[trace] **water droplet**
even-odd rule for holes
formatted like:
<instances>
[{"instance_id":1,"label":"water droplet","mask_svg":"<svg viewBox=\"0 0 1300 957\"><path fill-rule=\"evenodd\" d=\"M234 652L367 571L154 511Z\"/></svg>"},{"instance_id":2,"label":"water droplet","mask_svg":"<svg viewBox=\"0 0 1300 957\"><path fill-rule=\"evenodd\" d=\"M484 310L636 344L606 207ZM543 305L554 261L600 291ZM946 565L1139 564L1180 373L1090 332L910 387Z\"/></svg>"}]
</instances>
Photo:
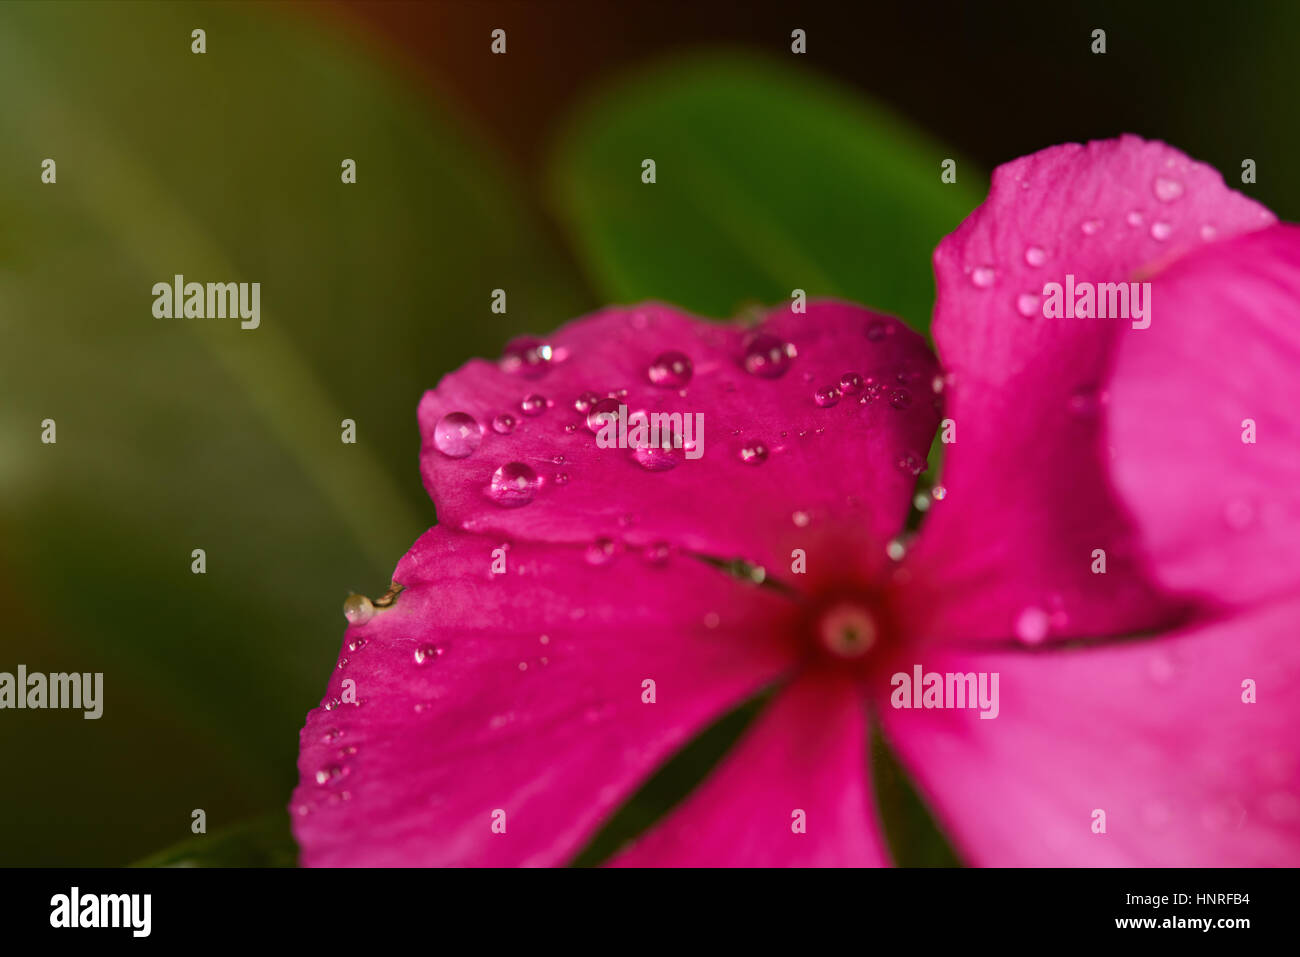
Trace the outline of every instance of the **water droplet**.
<instances>
[{"instance_id":1,"label":"water droplet","mask_svg":"<svg viewBox=\"0 0 1300 957\"><path fill-rule=\"evenodd\" d=\"M532 468L522 462L512 462L499 467L492 476L488 491L489 496L501 507L512 508L522 507L532 501L541 483L540 479Z\"/></svg>"},{"instance_id":2,"label":"water droplet","mask_svg":"<svg viewBox=\"0 0 1300 957\"><path fill-rule=\"evenodd\" d=\"M1209 224L1204 224L1200 230L1200 236L1203 241L1208 242L1213 241L1217 235L1217 231L1215 227Z\"/></svg>"},{"instance_id":3,"label":"water droplet","mask_svg":"<svg viewBox=\"0 0 1300 957\"><path fill-rule=\"evenodd\" d=\"M832 385L817 390L814 394L814 400L817 407L826 408L832 407L837 404L840 398L840 392L836 386Z\"/></svg>"},{"instance_id":4,"label":"water droplet","mask_svg":"<svg viewBox=\"0 0 1300 957\"><path fill-rule=\"evenodd\" d=\"M1015 637L1023 644L1032 646L1042 643L1048 635L1050 621L1048 613L1041 608L1035 606L1031 606L1022 610L1016 620L1014 627Z\"/></svg>"},{"instance_id":5,"label":"water droplet","mask_svg":"<svg viewBox=\"0 0 1300 957\"><path fill-rule=\"evenodd\" d=\"M349 651L355 652L366 645L366 638L358 637L349 642L348 647Z\"/></svg>"},{"instance_id":6,"label":"water droplet","mask_svg":"<svg viewBox=\"0 0 1300 957\"><path fill-rule=\"evenodd\" d=\"M316 784L323 786L333 782L343 777L346 773L344 769L336 765L331 765L317 771L315 775Z\"/></svg>"},{"instance_id":7,"label":"water droplet","mask_svg":"<svg viewBox=\"0 0 1300 957\"><path fill-rule=\"evenodd\" d=\"M586 417L586 423L589 430L594 433L599 433L606 423L617 417L620 407L619 400L612 398L606 398L592 405Z\"/></svg>"},{"instance_id":8,"label":"water droplet","mask_svg":"<svg viewBox=\"0 0 1300 957\"><path fill-rule=\"evenodd\" d=\"M632 458L643 468L650 471L666 471L675 467L678 462L677 457L671 449L648 447L640 447L632 450Z\"/></svg>"},{"instance_id":9,"label":"water droplet","mask_svg":"<svg viewBox=\"0 0 1300 957\"><path fill-rule=\"evenodd\" d=\"M905 473L914 476L918 475L924 470L925 464L924 460L912 453L906 453L898 458L896 462L896 467Z\"/></svg>"},{"instance_id":10,"label":"water droplet","mask_svg":"<svg viewBox=\"0 0 1300 957\"><path fill-rule=\"evenodd\" d=\"M584 557L587 563L594 566L601 566L607 564L613 559L616 549L614 541L608 538L602 537L587 546Z\"/></svg>"},{"instance_id":11,"label":"water droplet","mask_svg":"<svg viewBox=\"0 0 1300 957\"><path fill-rule=\"evenodd\" d=\"M762 442L753 442L746 445L740 449L739 456L740 460L745 464L756 465L766 461L769 453L767 448Z\"/></svg>"},{"instance_id":12,"label":"water droplet","mask_svg":"<svg viewBox=\"0 0 1300 957\"><path fill-rule=\"evenodd\" d=\"M1143 221L1143 217L1142 213L1136 210L1133 210L1128 213L1126 217L1126 221L1130 227L1137 227L1141 225Z\"/></svg>"},{"instance_id":13,"label":"water droplet","mask_svg":"<svg viewBox=\"0 0 1300 957\"><path fill-rule=\"evenodd\" d=\"M941 485L935 485L930 492L931 498L936 501L942 501L946 498L947 492L945 487Z\"/></svg>"},{"instance_id":14,"label":"water droplet","mask_svg":"<svg viewBox=\"0 0 1300 957\"><path fill-rule=\"evenodd\" d=\"M693 364L690 358L680 351L666 351L655 358L647 370L649 381L655 385L666 388L680 388L688 384L693 374Z\"/></svg>"},{"instance_id":15,"label":"water droplet","mask_svg":"<svg viewBox=\"0 0 1300 957\"><path fill-rule=\"evenodd\" d=\"M970 279L973 285L979 288L988 288L994 283L996 276L995 270L991 267L987 266L981 266L973 269L970 274Z\"/></svg>"},{"instance_id":16,"label":"water droplet","mask_svg":"<svg viewBox=\"0 0 1300 957\"><path fill-rule=\"evenodd\" d=\"M885 322L878 320L874 320L867 326L866 333L866 338L871 341L879 341L885 338L888 333L888 328Z\"/></svg>"},{"instance_id":17,"label":"water droplet","mask_svg":"<svg viewBox=\"0 0 1300 957\"><path fill-rule=\"evenodd\" d=\"M746 346L743 358L743 366L749 373L764 378L777 378L784 374L797 354L796 346L769 334L758 334L753 337Z\"/></svg>"},{"instance_id":18,"label":"water droplet","mask_svg":"<svg viewBox=\"0 0 1300 957\"><path fill-rule=\"evenodd\" d=\"M350 594L344 602L343 612L347 621L351 624L364 624L374 617L375 609L369 598L359 594Z\"/></svg>"},{"instance_id":19,"label":"water droplet","mask_svg":"<svg viewBox=\"0 0 1300 957\"><path fill-rule=\"evenodd\" d=\"M672 551L672 546L666 542L659 541L647 545L643 550L643 557L646 562L653 565L659 565L664 563L670 558Z\"/></svg>"},{"instance_id":20,"label":"water droplet","mask_svg":"<svg viewBox=\"0 0 1300 957\"><path fill-rule=\"evenodd\" d=\"M589 391L583 393L575 399L574 406L575 410L579 413L585 415L589 412L592 407L599 402L601 397L595 393Z\"/></svg>"},{"instance_id":21,"label":"water droplet","mask_svg":"<svg viewBox=\"0 0 1300 957\"><path fill-rule=\"evenodd\" d=\"M479 446L482 440L482 430L478 422L469 414L461 412L452 412L442 417L434 428L434 444L441 453L451 458L458 459L470 456Z\"/></svg>"},{"instance_id":22,"label":"water droplet","mask_svg":"<svg viewBox=\"0 0 1300 957\"><path fill-rule=\"evenodd\" d=\"M1024 255L1025 261L1030 267L1040 267L1046 262L1047 256L1045 250L1037 246L1030 246L1026 248Z\"/></svg>"},{"instance_id":23,"label":"water droplet","mask_svg":"<svg viewBox=\"0 0 1300 957\"><path fill-rule=\"evenodd\" d=\"M1156 177L1153 183L1153 191L1158 200L1168 203L1178 199L1184 192L1183 184L1179 181L1168 177Z\"/></svg>"},{"instance_id":24,"label":"water droplet","mask_svg":"<svg viewBox=\"0 0 1300 957\"><path fill-rule=\"evenodd\" d=\"M1104 224L1102 220L1098 219L1092 219L1086 221L1081 224L1080 229L1084 235L1091 236L1100 231Z\"/></svg>"},{"instance_id":25,"label":"water droplet","mask_svg":"<svg viewBox=\"0 0 1300 957\"><path fill-rule=\"evenodd\" d=\"M495 432L505 435L510 433L514 430L516 423L514 417L508 414L499 414L493 420L492 425Z\"/></svg>"},{"instance_id":26,"label":"water droplet","mask_svg":"<svg viewBox=\"0 0 1300 957\"><path fill-rule=\"evenodd\" d=\"M1020 315L1026 318L1030 318L1041 312L1041 300L1039 295L1030 293L1025 293L1018 296L1016 302L1016 308Z\"/></svg>"},{"instance_id":27,"label":"water droplet","mask_svg":"<svg viewBox=\"0 0 1300 957\"><path fill-rule=\"evenodd\" d=\"M890 405L895 408L900 410L908 408L912 402L911 392L904 388L899 388L893 390L890 394L889 399Z\"/></svg>"},{"instance_id":28,"label":"water droplet","mask_svg":"<svg viewBox=\"0 0 1300 957\"><path fill-rule=\"evenodd\" d=\"M546 398L539 394L534 393L525 397L520 403L520 408L524 415L534 417L542 414L546 409L548 404Z\"/></svg>"},{"instance_id":29,"label":"water droplet","mask_svg":"<svg viewBox=\"0 0 1300 957\"><path fill-rule=\"evenodd\" d=\"M322 737L322 740L327 743L331 743L343 736L344 732L337 728L328 728Z\"/></svg>"},{"instance_id":30,"label":"water droplet","mask_svg":"<svg viewBox=\"0 0 1300 957\"><path fill-rule=\"evenodd\" d=\"M890 540L886 546L886 553L889 558L894 561L901 561L906 552L906 545L903 539L897 537Z\"/></svg>"},{"instance_id":31,"label":"water droplet","mask_svg":"<svg viewBox=\"0 0 1300 957\"><path fill-rule=\"evenodd\" d=\"M551 346L535 338L524 337L513 340L507 344L500 362L500 367L506 372L528 378L538 378L548 371L553 354Z\"/></svg>"},{"instance_id":32,"label":"water droplet","mask_svg":"<svg viewBox=\"0 0 1300 957\"><path fill-rule=\"evenodd\" d=\"M1168 222L1158 221L1153 223L1150 229L1150 236L1157 241L1163 241L1169 238L1172 232L1172 227Z\"/></svg>"},{"instance_id":33,"label":"water droplet","mask_svg":"<svg viewBox=\"0 0 1300 957\"><path fill-rule=\"evenodd\" d=\"M838 386L839 390L842 395L854 395L862 391L863 383L863 379L858 373L852 372L848 372L843 374L840 378Z\"/></svg>"},{"instance_id":34,"label":"water droplet","mask_svg":"<svg viewBox=\"0 0 1300 957\"><path fill-rule=\"evenodd\" d=\"M883 385L871 377L867 377L864 382L863 395L859 401L865 404L879 397L883 391Z\"/></svg>"},{"instance_id":35,"label":"water droplet","mask_svg":"<svg viewBox=\"0 0 1300 957\"><path fill-rule=\"evenodd\" d=\"M567 485L570 480L570 476L565 472L558 472L552 477L555 484L560 486Z\"/></svg>"},{"instance_id":36,"label":"water droplet","mask_svg":"<svg viewBox=\"0 0 1300 957\"><path fill-rule=\"evenodd\" d=\"M792 516L792 520L795 526L800 527L806 527L810 521L810 517L808 513L803 511L795 511Z\"/></svg>"},{"instance_id":37,"label":"water droplet","mask_svg":"<svg viewBox=\"0 0 1300 957\"><path fill-rule=\"evenodd\" d=\"M423 666L430 663L441 656L445 653L445 648L435 645L423 645L416 648L413 654L413 659L416 665Z\"/></svg>"}]
</instances>

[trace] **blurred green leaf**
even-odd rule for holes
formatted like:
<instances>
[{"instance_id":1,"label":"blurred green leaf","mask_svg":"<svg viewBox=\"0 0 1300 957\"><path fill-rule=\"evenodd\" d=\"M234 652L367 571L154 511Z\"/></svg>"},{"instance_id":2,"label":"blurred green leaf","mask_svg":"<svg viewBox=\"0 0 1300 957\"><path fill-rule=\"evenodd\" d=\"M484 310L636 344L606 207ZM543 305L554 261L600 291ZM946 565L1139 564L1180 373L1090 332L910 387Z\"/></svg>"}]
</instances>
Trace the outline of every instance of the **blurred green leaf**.
<instances>
[{"instance_id":1,"label":"blurred green leaf","mask_svg":"<svg viewBox=\"0 0 1300 957\"><path fill-rule=\"evenodd\" d=\"M982 197L988 182L984 174L860 97L794 67L739 55L710 54L669 63L609 89L581 110L558 142L551 168L551 196L596 287L610 300L662 299L712 316L729 316L745 303L785 301L797 287L814 296L847 298L902 317L919 329L927 329L934 295L930 259L937 241L959 224ZM958 158L958 183L942 184L940 174L944 158ZM642 183L642 160L656 161L656 183Z\"/></svg>"},{"instance_id":2,"label":"blurred green leaf","mask_svg":"<svg viewBox=\"0 0 1300 957\"><path fill-rule=\"evenodd\" d=\"M296 867L298 851L292 835L287 812L282 811L247 821L223 831L196 836L150 856L133 865L139 867Z\"/></svg>"},{"instance_id":3,"label":"blurred green leaf","mask_svg":"<svg viewBox=\"0 0 1300 957\"><path fill-rule=\"evenodd\" d=\"M56 653L78 670L105 672L105 716L98 721L46 722L26 735L13 777L41 781L37 792L9 788L0 798L0 819L25 824L0 842L5 862L115 864L188 832L191 807L226 820L288 801L302 717L318 701L342 636L341 603L349 591L383 592L395 562L435 518L419 477L416 408L421 392L473 354L496 354L505 338L527 328L546 329L588 307L581 285L529 211L521 190L435 106L412 93L377 51L289 8L196 4L135 4L126 18L114 4L0 4L0 324L0 571L38 629L0 632L0 658L40 670ZM192 280L261 282L261 328L245 331L233 320L155 319L151 286L178 273ZM488 311L493 288L508 290L508 316ZM207 550L207 575L190 574L193 548ZM57 420L57 445L39 442L44 418ZM190 52L194 27L207 29L207 54ZM344 417L356 420L357 445L339 441ZM344 158L358 162L357 184L339 181ZM57 184L41 184L41 162L56 159ZM85 811L85 781L94 780L94 814Z\"/></svg>"}]
</instances>

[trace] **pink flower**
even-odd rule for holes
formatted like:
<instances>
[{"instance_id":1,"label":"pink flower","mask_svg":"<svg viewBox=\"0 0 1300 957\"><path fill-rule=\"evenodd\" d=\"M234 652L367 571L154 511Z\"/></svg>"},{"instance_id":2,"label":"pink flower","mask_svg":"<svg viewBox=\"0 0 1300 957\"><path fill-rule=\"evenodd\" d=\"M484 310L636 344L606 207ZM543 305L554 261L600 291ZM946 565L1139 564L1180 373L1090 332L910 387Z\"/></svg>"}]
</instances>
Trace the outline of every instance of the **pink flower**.
<instances>
[{"instance_id":1,"label":"pink flower","mask_svg":"<svg viewBox=\"0 0 1300 957\"><path fill-rule=\"evenodd\" d=\"M607 310L449 375L421 402L422 471L441 521L396 566L397 602L350 626L323 705L307 717L292 813L307 865L563 865L656 768L724 712L764 688L775 689L765 710L702 786L614 861L634 865L868 865L889 863L865 762L872 724L890 741L965 862L980 865L1244 865L1300 863L1300 761L1297 754L1300 584L1300 232L1224 186L1218 174L1164 145L1128 138L1048 149L999 168L988 201L937 248L935 334L943 373L921 339L896 321L841 302L774 310L757 329L701 321L660 305ZM593 409L704 414L703 451L597 448ZM1039 297L1068 274L1078 283L1150 282L1151 326L1114 318L1044 318ZM922 673L999 675L997 707L913 707L894 677ZM916 480L941 417L947 434L942 488L910 545L901 539ZM760 585L703 560L739 558L764 571Z\"/></svg>"}]
</instances>

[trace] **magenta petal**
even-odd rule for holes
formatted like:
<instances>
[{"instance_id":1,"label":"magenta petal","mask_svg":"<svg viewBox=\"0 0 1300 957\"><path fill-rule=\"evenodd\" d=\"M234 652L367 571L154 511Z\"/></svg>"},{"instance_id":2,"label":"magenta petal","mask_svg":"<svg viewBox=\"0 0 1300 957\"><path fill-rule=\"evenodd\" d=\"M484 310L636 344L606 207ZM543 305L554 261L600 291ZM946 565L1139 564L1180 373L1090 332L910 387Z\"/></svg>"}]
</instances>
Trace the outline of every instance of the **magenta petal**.
<instances>
[{"instance_id":1,"label":"magenta petal","mask_svg":"<svg viewBox=\"0 0 1300 957\"><path fill-rule=\"evenodd\" d=\"M1205 592L1234 603L1300 590L1300 244L1300 227L1280 225L1207 248L1178 262L1154 278L1152 294L1163 318L1141 333L1123 338L1112 383L1109 416L1117 484L1142 529L1159 578L1169 586Z\"/></svg>"},{"instance_id":2,"label":"magenta petal","mask_svg":"<svg viewBox=\"0 0 1300 957\"><path fill-rule=\"evenodd\" d=\"M654 565L635 555L594 556L571 546L515 544L507 549L505 575L491 575L497 541L434 528L419 540L394 572L404 589L393 606L350 628L322 706L311 712L301 735L300 780L292 805L295 834L307 865L556 865L571 858L611 811L666 758L704 726L776 676L791 662L795 649L782 636L794 604L770 591L743 584L692 559L679 557ZM655 703L645 703L647 680L654 682ZM348 701L348 680L354 681L356 705Z\"/></svg>"},{"instance_id":3,"label":"magenta petal","mask_svg":"<svg viewBox=\"0 0 1300 957\"><path fill-rule=\"evenodd\" d=\"M852 526L864 549L880 550L903 522L912 488L929 446L937 418L931 384L937 368L924 340L898 322L845 303L813 302L802 315L776 309L758 329L707 322L660 305L610 309L565 325L548 340L549 362L535 349L526 363L473 362L445 378L421 403L422 473L444 523L537 541L586 542L605 535L642 546L662 541L696 552L784 565L809 534L805 527ZM629 449L600 448L581 408L612 395L630 411L703 413L702 457L691 459L686 448L645 457L644 468ZM461 457L462 445L439 448L438 422L457 411L469 414L483 426L481 446ZM489 492L495 470L520 462L537 476L537 482L503 507ZM847 374L872 379L847 395L814 397ZM500 414L512 417L500 433L490 425Z\"/></svg>"},{"instance_id":4,"label":"magenta petal","mask_svg":"<svg viewBox=\"0 0 1300 957\"><path fill-rule=\"evenodd\" d=\"M612 862L618 866L879 866L889 864L869 790L865 709L860 686L832 675L808 674L782 690L715 772L677 810Z\"/></svg>"},{"instance_id":5,"label":"magenta petal","mask_svg":"<svg viewBox=\"0 0 1300 957\"><path fill-rule=\"evenodd\" d=\"M1300 755L1295 732L1300 725L1300 644L1295 640L1300 603L1291 601L1220 623L1153 640L1036 653L935 651L922 660L926 671L1000 673L1000 715L990 721L969 710L894 710L881 697L886 732L968 863L984 866L1263 866L1300 864ZM1255 681L1258 703L1243 703L1243 681ZM1092 832L1095 810L1105 811L1106 833Z\"/></svg>"},{"instance_id":6,"label":"magenta petal","mask_svg":"<svg viewBox=\"0 0 1300 957\"><path fill-rule=\"evenodd\" d=\"M955 443L946 446L943 481L948 498L929 515L914 557L919 567L941 569L928 596L917 592L927 631L952 637L1005 637L1019 630L1037 639L1045 620L1058 635L1114 634L1158 626L1169 621L1169 606L1160 600L1135 553L1134 534L1110 486L1101 427L1107 374L1117 336L1147 336L1123 319L1043 318L1040 297L1046 282L1125 282L1202 244L1212 233L1220 239L1265 226L1274 219L1263 207L1225 187L1218 173L1163 144L1127 136L1117 140L1054 147L1004 165L995 172L989 199L935 251L938 296L933 330L941 359L951 375L944 412L955 424ZM1097 549L1106 552L1107 574L1093 573ZM1173 321L1157 298L1154 324Z\"/></svg>"}]
</instances>

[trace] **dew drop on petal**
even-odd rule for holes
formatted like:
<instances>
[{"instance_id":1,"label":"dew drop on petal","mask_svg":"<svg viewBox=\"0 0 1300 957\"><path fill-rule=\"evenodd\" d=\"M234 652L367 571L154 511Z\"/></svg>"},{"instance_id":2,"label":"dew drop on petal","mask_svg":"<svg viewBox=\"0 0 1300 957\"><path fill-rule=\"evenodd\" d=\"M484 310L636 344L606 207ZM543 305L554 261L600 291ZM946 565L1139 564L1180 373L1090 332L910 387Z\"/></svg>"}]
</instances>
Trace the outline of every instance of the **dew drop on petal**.
<instances>
[{"instance_id":1,"label":"dew drop on petal","mask_svg":"<svg viewBox=\"0 0 1300 957\"><path fill-rule=\"evenodd\" d=\"M1208 242L1213 241L1217 235L1217 231L1215 227L1209 224L1204 224L1200 230L1200 236L1203 241Z\"/></svg>"},{"instance_id":2,"label":"dew drop on petal","mask_svg":"<svg viewBox=\"0 0 1300 957\"><path fill-rule=\"evenodd\" d=\"M1032 646L1042 643L1047 637L1050 623L1048 613L1041 608L1035 606L1031 606L1022 610L1017 617L1014 627L1015 638L1023 644Z\"/></svg>"},{"instance_id":3,"label":"dew drop on petal","mask_svg":"<svg viewBox=\"0 0 1300 957\"><path fill-rule=\"evenodd\" d=\"M1150 236L1157 241L1163 241L1169 238L1172 232L1172 228L1169 223L1162 221L1157 221L1152 224L1150 228Z\"/></svg>"},{"instance_id":4,"label":"dew drop on petal","mask_svg":"<svg viewBox=\"0 0 1300 957\"><path fill-rule=\"evenodd\" d=\"M973 269L970 274L970 279L973 285L979 288L988 288L993 284L996 277L995 270L988 266L981 266Z\"/></svg>"},{"instance_id":5,"label":"dew drop on petal","mask_svg":"<svg viewBox=\"0 0 1300 957\"><path fill-rule=\"evenodd\" d=\"M596 404L600 401L600 396L593 392L588 391L583 393L575 399L574 405L575 411L581 414L586 415L591 409Z\"/></svg>"},{"instance_id":6,"label":"dew drop on petal","mask_svg":"<svg viewBox=\"0 0 1300 957\"><path fill-rule=\"evenodd\" d=\"M804 511L795 511L792 516L792 520L795 526L800 527L806 527L810 521L810 517L808 513Z\"/></svg>"},{"instance_id":7,"label":"dew drop on petal","mask_svg":"<svg viewBox=\"0 0 1300 957\"><path fill-rule=\"evenodd\" d=\"M766 461L769 453L767 447L761 442L751 442L742 447L739 452L739 458L744 464L756 465Z\"/></svg>"},{"instance_id":8,"label":"dew drop on petal","mask_svg":"<svg viewBox=\"0 0 1300 957\"><path fill-rule=\"evenodd\" d=\"M534 417L542 414L546 409L548 405L547 399L543 396L539 394L534 393L525 397L520 403L520 408L524 415Z\"/></svg>"},{"instance_id":9,"label":"dew drop on petal","mask_svg":"<svg viewBox=\"0 0 1300 957\"><path fill-rule=\"evenodd\" d=\"M777 378L784 374L789 368L797 353L795 346L770 334L760 333L752 338L745 347L743 365L747 372L762 378Z\"/></svg>"},{"instance_id":10,"label":"dew drop on petal","mask_svg":"<svg viewBox=\"0 0 1300 957\"><path fill-rule=\"evenodd\" d=\"M443 647L435 645L421 645L414 650L413 655L414 663L419 666L427 665L443 655L445 651Z\"/></svg>"},{"instance_id":11,"label":"dew drop on petal","mask_svg":"<svg viewBox=\"0 0 1300 957\"><path fill-rule=\"evenodd\" d=\"M548 371L552 357L552 347L544 342L534 338L524 337L513 340L507 344L500 362L500 367L506 372L528 378L538 378Z\"/></svg>"},{"instance_id":12,"label":"dew drop on petal","mask_svg":"<svg viewBox=\"0 0 1300 957\"><path fill-rule=\"evenodd\" d=\"M693 375L693 364L690 358L680 351L667 351L656 357L647 369L647 376L652 384L666 388L681 388L689 383Z\"/></svg>"},{"instance_id":13,"label":"dew drop on petal","mask_svg":"<svg viewBox=\"0 0 1300 957\"><path fill-rule=\"evenodd\" d=\"M501 507L512 508L525 506L533 500L541 483L535 471L525 463L511 462L500 467L493 473L488 490L489 497Z\"/></svg>"},{"instance_id":14,"label":"dew drop on petal","mask_svg":"<svg viewBox=\"0 0 1300 957\"><path fill-rule=\"evenodd\" d=\"M612 398L606 398L595 403L587 413L586 424L589 430L594 433L599 433L609 419L618 415L620 407L619 400Z\"/></svg>"},{"instance_id":15,"label":"dew drop on petal","mask_svg":"<svg viewBox=\"0 0 1300 957\"><path fill-rule=\"evenodd\" d=\"M665 563L671 555L672 550L671 546L666 542L658 541L645 546L642 553L645 561L653 565L659 565Z\"/></svg>"},{"instance_id":16,"label":"dew drop on petal","mask_svg":"<svg viewBox=\"0 0 1300 957\"><path fill-rule=\"evenodd\" d=\"M1133 210L1128 213L1126 217L1126 221L1130 227L1139 227L1143 222L1143 217L1142 213L1136 210Z\"/></svg>"},{"instance_id":17,"label":"dew drop on petal","mask_svg":"<svg viewBox=\"0 0 1300 957\"><path fill-rule=\"evenodd\" d=\"M561 486L567 485L570 480L569 474L565 472L558 472L553 476L553 480L556 485Z\"/></svg>"},{"instance_id":18,"label":"dew drop on petal","mask_svg":"<svg viewBox=\"0 0 1300 957\"><path fill-rule=\"evenodd\" d=\"M899 388L893 390L890 394L889 399L890 405L895 408L901 410L910 407L912 400L911 394L906 388Z\"/></svg>"},{"instance_id":19,"label":"dew drop on petal","mask_svg":"<svg viewBox=\"0 0 1300 957\"><path fill-rule=\"evenodd\" d=\"M1041 300L1039 295L1031 293L1025 293L1018 296L1016 302L1016 308L1020 315L1026 318L1030 318L1041 312Z\"/></svg>"},{"instance_id":20,"label":"dew drop on petal","mask_svg":"<svg viewBox=\"0 0 1300 957\"><path fill-rule=\"evenodd\" d=\"M588 545L585 551L585 560L589 565L598 566L606 565L613 559L616 549L614 541L606 537L601 537Z\"/></svg>"},{"instance_id":21,"label":"dew drop on petal","mask_svg":"<svg viewBox=\"0 0 1300 957\"><path fill-rule=\"evenodd\" d=\"M945 487L941 485L936 485L931 489L930 494L931 498L936 501L942 501L946 498L947 492Z\"/></svg>"},{"instance_id":22,"label":"dew drop on petal","mask_svg":"<svg viewBox=\"0 0 1300 957\"><path fill-rule=\"evenodd\" d=\"M886 553L889 558L894 561L901 561L906 552L906 545L903 539L897 537L890 540L886 546Z\"/></svg>"},{"instance_id":23,"label":"dew drop on petal","mask_svg":"<svg viewBox=\"0 0 1300 957\"><path fill-rule=\"evenodd\" d=\"M898 458L896 462L896 466L900 471L913 476L919 475L924 470L925 464L924 460L912 453L906 453Z\"/></svg>"},{"instance_id":24,"label":"dew drop on petal","mask_svg":"<svg viewBox=\"0 0 1300 957\"><path fill-rule=\"evenodd\" d=\"M649 471L666 471L675 467L679 463L672 449L649 447L638 447L632 451L632 459L643 468Z\"/></svg>"},{"instance_id":25,"label":"dew drop on petal","mask_svg":"<svg viewBox=\"0 0 1300 957\"><path fill-rule=\"evenodd\" d=\"M369 598L360 594L350 594L344 602L343 612L347 621L351 624L364 624L375 616L375 609Z\"/></svg>"},{"instance_id":26,"label":"dew drop on petal","mask_svg":"<svg viewBox=\"0 0 1300 957\"><path fill-rule=\"evenodd\" d=\"M1081 224L1080 229L1084 235L1091 236L1100 231L1104 224L1102 220L1098 219L1090 219Z\"/></svg>"},{"instance_id":27,"label":"dew drop on petal","mask_svg":"<svg viewBox=\"0 0 1300 957\"><path fill-rule=\"evenodd\" d=\"M1180 181L1167 177L1156 177L1153 183L1153 191L1157 199L1163 202L1171 202L1181 197L1185 189Z\"/></svg>"},{"instance_id":28,"label":"dew drop on petal","mask_svg":"<svg viewBox=\"0 0 1300 957\"><path fill-rule=\"evenodd\" d=\"M863 379L858 373L852 372L848 372L841 375L838 385L839 392L843 395L854 395L862 391L863 383Z\"/></svg>"},{"instance_id":29,"label":"dew drop on petal","mask_svg":"<svg viewBox=\"0 0 1300 957\"><path fill-rule=\"evenodd\" d=\"M492 426L495 432L503 435L511 433L514 429L516 424L514 417L508 414L499 414L493 418Z\"/></svg>"},{"instance_id":30,"label":"dew drop on petal","mask_svg":"<svg viewBox=\"0 0 1300 957\"><path fill-rule=\"evenodd\" d=\"M837 404L840 398L840 393L837 387L832 385L817 390L814 394L814 401L817 406L823 408L828 408Z\"/></svg>"},{"instance_id":31,"label":"dew drop on petal","mask_svg":"<svg viewBox=\"0 0 1300 957\"><path fill-rule=\"evenodd\" d=\"M434 444L441 453L451 458L459 459L470 456L480 446L482 439L482 430L478 422L469 414L461 412L452 412L442 417L434 428Z\"/></svg>"},{"instance_id":32,"label":"dew drop on petal","mask_svg":"<svg viewBox=\"0 0 1300 957\"><path fill-rule=\"evenodd\" d=\"M1041 266L1046 262L1047 256L1045 250L1040 247L1031 245L1027 247L1024 254L1025 262L1032 267L1037 267Z\"/></svg>"}]
</instances>

